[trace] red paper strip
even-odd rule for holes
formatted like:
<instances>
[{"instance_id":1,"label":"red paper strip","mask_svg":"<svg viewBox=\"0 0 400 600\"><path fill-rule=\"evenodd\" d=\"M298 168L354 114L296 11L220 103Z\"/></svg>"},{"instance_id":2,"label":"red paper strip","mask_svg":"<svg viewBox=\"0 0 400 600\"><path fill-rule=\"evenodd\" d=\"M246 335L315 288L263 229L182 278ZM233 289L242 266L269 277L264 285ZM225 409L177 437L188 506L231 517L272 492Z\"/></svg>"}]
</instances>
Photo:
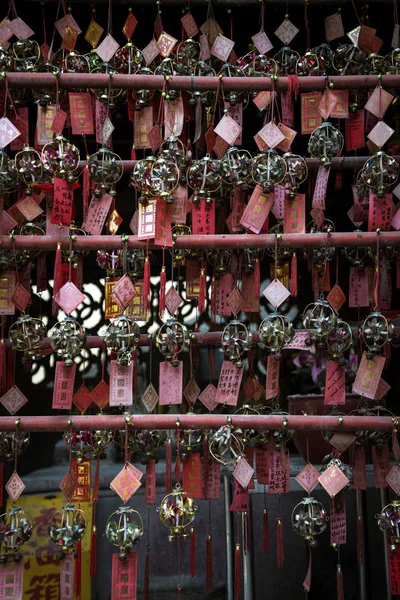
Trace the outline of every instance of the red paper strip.
<instances>
[{"instance_id":1,"label":"red paper strip","mask_svg":"<svg viewBox=\"0 0 400 600\"><path fill-rule=\"evenodd\" d=\"M266 386L266 401L279 396L279 379L280 361L276 360L273 355L269 355L267 361Z\"/></svg>"},{"instance_id":2,"label":"red paper strip","mask_svg":"<svg viewBox=\"0 0 400 600\"><path fill-rule=\"evenodd\" d=\"M207 469L205 469L204 461L208 459L204 457L202 458L203 474L203 499L207 499L211 500L220 498L220 464L213 457L207 465Z\"/></svg>"},{"instance_id":3,"label":"red paper strip","mask_svg":"<svg viewBox=\"0 0 400 600\"><path fill-rule=\"evenodd\" d=\"M156 198L150 199L146 205L139 204L138 233L138 239L152 239L155 237L156 221Z\"/></svg>"},{"instance_id":4,"label":"red paper strip","mask_svg":"<svg viewBox=\"0 0 400 600\"><path fill-rule=\"evenodd\" d=\"M182 388L183 366L183 362L180 360L178 366L172 366L171 362L165 361L160 363L159 380L159 405L182 404Z\"/></svg>"},{"instance_id":5,"label":"red paper strip","mask_svg":"<svg viewBox=\"0 0 400 600\"><path fill-rule=\"evenodd\" d=\"M203 491L202 468L200 453L191 453L187 459L183 460L183 489L187 492L190 497L197 498L203 498Z\"/></svg>"},{"instance_id":6,"label":"red paper strip","mask_svg":"<svg viewBox=\"0 0 400 600\"><path fill-rule=\"evenodd\" d=\"M268 215L274 203L275 199L273 193L265 194L263 193L263 189L260 185L256 185L241 219L240 220L240 224L247 229L249 229L254 233L259 234Z\"/></svg>"},{"instance_id":7,"label":"red paper strip","mask_svg":"<svg viewBox=\"0 0 400 600\"><path fill-rule=\"evenodd\" d=\"M382 198L374 194L370 193L369 198L368 230L369 231L376 231L378 228L382 231L390 231L393 209L392 194L385 194Z\"/></svg>"},{"instance_id":8,"label":"red paper strip","mask_svg":"<svg viewBox=\"0 0 400 600\"><path fill-rule=\"evenodd\" d=\"M257 288L260 283L256 276L255 270L249 275L242 275L242 294L243 302L242 311L246 312L255 313L259 313L260 309L260 292Z\"/></svg>"},{"instance_id":9,"label":"red paper strip","mask_svg":"<svg viewBox=\"0 0 400 600\"><path fill-rule=\"evenodd\" d=\"M15 272L5 271L0 277L0 315L15 315L15 307L11 299L14 293L16 285L16 277Z\"/></svg>"},{"instance_id":10,"label":"red paper strip","mask_svg":"<svg viewBox=\"0 0 400 600\"><path fill-rule=\"evenodd\" d=\"M256 476L257 480L260 485L268 485L269 481L269 474L270 454L268 450L267 446L257 446L255 456L256 472Z\"/></svg>"},{"instance_id":11,"label":"red paper strip","mask_svg":"<svg viewBox=\"0 0 400 600\"><path fill-rule=\"evenodd\" d=\"M230 406L236 406L240 390L240 387L243 375L243 368L239 368L230 361L224 360L222 366L218 383L216 397L216 402Z\"/></svg>"},{"instance_id":12,"label":"red paper strip","mask_svg":"<svg viewBox=\"0 0 400 600\"><path fill-rule=\"evenodd\" d=\"M75 565L75 561L73 555L68 555L61 561L60 570L60 600L72 600L74 596Z\"/></svg>"},{"instance_id":13,"label":"red paper strip","mask_svg":"<svg viewBox=\"0 0 400 600\"><path fill-rule=\"evenodd\" d=\"M281 93L280 97L281 101L281 122L290 127L294 127L294 115L293 96L291 92L287 91L288 92Z\"/></svg>"},{"instance_id":14,"label":"red paper strip","mask_svg":"<svg viewBox=\"0 0 400 600\"><path fill-rule=\"evenodd\" d=\"M368 269L361 271L356 267L351 267L350 270L349 293L349 307L365 307L369 306L369 299L368 276Z\"/></svg>"},{"instance_id":15,"label":"red paper strip","mask_svg":"<svg viewBox=\"0 0 400 600\"><path fill-rule=\"evenodd\" d=\"M100 235L109 212L113 198L109 194L105 193L99 198L93 196L89 205L86 215L82 224L82 229L92 235Z\"/></svg>"},{"instance_id":16,"label":"red paper strip","mask_svg":"<svg viewBox=\"0 0 400 600\"><path fill-rule=\"evenodd\" d=\"M178 223L182 224L186 223L187 208L188 194L188 190L187 185L180 184L175 190L173 196L174 200L171 206L171 223Z\"/></svg>"},{"instance_id":17,"label":"red paper strip","mask_svg":"<svg viewBox=\"0 0 400 600\"><path fill-rule=\"evenodd\" d=\"M109 406L131 406L133 402L133 369L134 365L132 361L130 365L119 365L116 360L111 360L110 373L110 391Z\"/></svg>"},{"instance_id":18,"label":"red paper strip","mask_svg":"<svg viewBox=\"0 0 400 600\"><path fill-rule=\"evenodd\" d=\"M112 575L111 600L137 600L137 584L138 554L132 552L127 554L127 557L125 561L121 561L118 554L114 553L112 560Z\"/></svg>"},{"instance_id":19,"label":"red paper strip","mask_svg":"<svg viewBox=\"0 0 400 600\"><path fill-rule=\"evenodd\" d=\"M321 125L322 121L322 117L318 109L322 93L320 92L301 93L301 134L311 134L315 129Z\"/></svg>"},{"instance_id":20,"label":"red paper strip","mask_svg":"<svg viewBox=\"0 0 400 600\"><path fill-rule=\"evenodd\" d=\"M326 168L321 165L318 170L314 191L312 203L312 207L320 209L325 211L325 202L330 171L330 167Z\"/></svg>"},{"instance_id":21,"label":"red paper strip","mask_svg":"<svg viewBox=\"0 0 400 600\"><path fill-rule=\"evenodd\" d=\"M383 488L387 486L386 478L390 470L390 466L389 449L387 443L381 447L373 446L372 451L373 466L374 472L375 488Z\"/></svg>"},{"instance_id":22,"label":"red paper strip","mask_svg":"<svg viewBox=\"0 0 400 600\"><path fill-rule=\"evenodd\" d=\"M201 263L197 260L188 259L185 261L186 267L186 300L197 300L199 295L200 277Z\"/></svg>"},{"instance_id":23,"label":"red paper strip","mask_svg":"<svg viewBox=\"0 0 400 600\"><path fill-rule=\"evenodd\" d=\"M233 282L234 280L231 274L224 275L214 282L214 287L213 291L215 304L215 314L221 316L230 316L232 311L230 306L228 302L228 299L233 289Z\"/></svg>"},{"instance_id":24,"label":"red paper strip","mask_svg":"<svg viewBox=\"0 0 400 600\"><path fill-rule=\"evenodd\" d=\"M232 206L232 224L231 222L232 233L241 233L243 229L240 223L241 218L244 210L245 195L245 191L240 187L236 187L234 191Z\"/></svg>"},{"instance_id":25,"label":"red paper strip","mask_svg":"<svg viewBox=\"0 0 400 600\"><path fill-rule=\"evenodd\" d=\"M171 205L167 203L165 199L158 198L156 202L156 210L155 233L154 244L164 247L172 247L171 218Z\"/></svg>"},{"instance_id":26,"label":"red paper strip","mask_svg":"<svg viewBox=\"0 0 400 600\"><path fill-rule=\"evenodd\" d=\"M324 405L341 405L345 404L346 389L345 388L345 374L346 370L344 366L340 366L336 361L330 360L326 362L326 377L324 395Z\"/></svg>"},{"instance_id":27,"label":"red paper strip","mask_svg":"<svg viewBox=\"0 0 400 600\"><path fill-rule=\"evenodd\" d=\"M305 233L305 194L297 194L294 199L290 199L287 197L285 202L284 219L284 233Z\"/></svg>"},{"instance_id":28,"label":"red paper strip","mask_svg":"<svg viewBox=\"0 0 400 600\"><path fill-rule=\"evenodd\" d=\"M184 122L184 111L183 100L181 96L178 99L167 102L164 103L164 140L171 136L179 137L182 133Z\"/></svg>"},{"instance_id":29,"label":"red paper strip","mask_svg":"<svg viewBox=\"0 0 400 600\"><path fill-rule=\"evenodd\" d=\"M67 367L63 361L57 361L56 366L54 382L52 406L53 409L70 410L72 406L72 401L76 369L76 365L75 363L71 366Z\"/></svg>"},{"instance_id":30,"label":"red paper strip","mask_svg":"<svg viewBox=\"0 0 400 600\"><path fill-rule=\"evenodd\" d=\"M335 543L339 545L346 544L347 538L346 515L345 497L343 492L341 492L331 500L330 505L330 544Z\"/></svg>"},{"instance_id":31,"label":"red paper strip","mask_svg":"<svg viewBox=\"0 0 400 600\"><path fill-rule=\"evenodd\" d=\"M367 359L367 353L364 351L353 386L353 392L369 398L374 399L385 362L386 359L382 356L376 356L372 359Z\"/></svg>"},{"instance_id":32,"label":"red paper strip","mask_svg":"<svg viewBox=\"0 0 400 600\"><path fill-rule=\"evenodd\" d=\"M282 464L282 451L274 449L270 456L269 475L268 493L272 494L288 492L290 488L290 461L288 452L285 456L285 464Z\"/></svg>"},{"instance_id":33,"label":"red paper strip","mask_svg":"<svg viewBox=\"0 0 400 600\"><path fill-rule=\"evenodd\" d=\"M346 151L351 151L365 147L364 115L364 111L363 109L351 114L345 122L345 131L346 147Z\"/></svg>"},{"instance_id":34,"label":"red paper strip","mask_svg":"<svg viewBox=\"0 0 400 600\"><path fill-rule=\"evenodd\" d=\"M349 104L348 100L349 96L349 90L335 90L335 95L337 99L336 103L330 115L330 118L338 118L349 119Z\"/></svg>"},{"instance_id":35,"label":"red paper strip","mask_svg":"<svg viewBox=\"0 0 400 600\"><path fill-rule=\"evenodd\" d=\"M57 105L47 105L47 107L41 107L39 103L37 106L38 113L37 114L37 120L35 136L35 148L40 148L53 140L54 134L52 126L57 109Z\"/></svg>"},{"instance_id":36,"label":"red paper strip","mask_svg":"<svg viewBox=\"0 0 400 600\"><path fill-rule=\"evenodd\" d=\"M215 233L215 203L207 204L205 198L201 198L197 204L192 204L192 233L195 235L209 235Z\"/></svg>"},{"instance_id":37,"label":"red paper strip","mask_svg":"<svg viewBox=\"0 0 400 600\"><path fill-rule=\"evenodd\" d=\"M90 135L94 134L91 93L82 92L71 92L68 94L69 98L69 103L72 133L75 135L85 134L83 135Z\"/></svg>"},{"instance_id":38,"label":"red paper strip","mask_svg":"<svg viewBox=\"0 0 400 600\"><path fill-rule=\"evenodd\" d=\"M72 184L68 183L65 179L54 177L54 191L53 204L51 218L51 223L58 225L69 226L71 223L73 212L74 194Z\"/></svg>"},{"instance_id":39,"label":"red paper strip","mask_svg":"<svg viewBox=\"0 0 400 600\"><path fill-rule=\"evenodd\" d=\"M152 505L156 504L156 463L155 459L149 459L146 464L146 478L145 483L146 481L145 492L145 501L147 505Z\"/></svg>"},{"instance_id":40,"label":"red paper strip","mask_svg":"<svg viewBox=\"0 0 400 600\"><path fill-rule=\"evenodd\" d=\"M248 489L243 488L235 478L234 481L234 486L233 499L230 507L230 511L235 512L246 512L248 509L248 500L249 494Z\"/></svg>"},{"instance_id":41,"label":"red paper strip","mask_svg":"<svg viewBox=\"0 0 400 600\"><path fill-rule=\"evenodd\" d=\"M391 544L389 544L387 548L389 565L390 587L390 595L396 596L400 594L400 552L396 551L394 553L391 549Z\"/></svg>"},{"instance_id":42,"label":"red paper strip","mask_svg":"<svg viewBox=\"0 0 400 600\"><path fill-rule=\"evenodd\" d=\"M24 566L24 562L23 560L19 562L10 561L0 565L0 598L16 600L22 600L23 588Z\"/></svg>"},{"instance_id":43,"label":"red paper strip","mask_svg":"<svg viewBox=\"0 0 400 600\"><path fill-rule=\"evenodd\" d=\"M151 106L149 107L145 107L138 111L135 111L134 128L134 145L136 149L145 149L151 147L149 137L149 133L153 126L153 107Z\"/></svg>"},{"instance_id":44,"label":"red paper strip","mask_svg":"<svg viewBox=\"0 0 400 600\"><path fill-rule=\"evenodd\" d=\"M105 144L104 142L103 129L106 120L108 116L109 110L107 105L96 98L95 103L95 114L96 136L96 142L102 146L111 146L111 135Z\"/></svg>"},{"instance_id":45,"label":"red paper strip","mask_svg":"<svg viewBox=\"0 0 400 600\"><path fill-rule=\"evenodd\" d=\"M366 460L365 451L364 447L356 444L354 446L353 471L353 488L355 489L366 490Z\"/></svg>"},{"instance_id":46,"label":"red paper strip","mask_svg":"<svg viewBox=\"0 0 400 600\"><path fill-rule=\"evenodd\" d=\"M245 456L246 460L250 466L250 467L254 469L255 451L255 447L253 446L247 446L245 449ZM249 483L247 487L247 489L254 489L255 485L254 480L254 472Z\"/></svg>"},{"instance_id":47,"label":"red paper strip","mask_svg":"<svg viewBox=\"0 0 400 600\"><path fill-rule=\"evenodd\" d=\"M86 459L79 461L75 457L71 461L71 468L74 472L76 476L78 482L78 486L75 490L73 495L71 499L72 502L91 502L91 459Z\"/></svg>"}]
</instances>

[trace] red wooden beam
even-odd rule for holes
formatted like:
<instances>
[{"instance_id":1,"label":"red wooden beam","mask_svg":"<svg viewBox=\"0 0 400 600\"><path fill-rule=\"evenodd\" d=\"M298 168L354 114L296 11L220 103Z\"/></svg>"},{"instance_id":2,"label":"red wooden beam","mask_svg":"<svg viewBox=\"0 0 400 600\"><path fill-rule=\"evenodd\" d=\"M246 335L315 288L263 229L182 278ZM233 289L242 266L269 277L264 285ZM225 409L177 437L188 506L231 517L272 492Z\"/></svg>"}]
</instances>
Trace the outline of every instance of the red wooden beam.
<instances>
[{"instance_id":1,"label":"red wooden beam","mask_svg":"<svg viewBox=\"0 0 400 600\"><path fill-rule=\"evenodd\" d=\"M192 414L178 415L179 414L153 415L134 415L130 418L129 427L135 429L176 429L178 420L182 429L216 429L230 422L243 429L276 430L286 428L292 430L336 430L340 431L375 430L385 430L389 431L394 427L391 417L345 416L341 417L313 415L274 416L258 415ZM91 416L38 416L0 417L0 431L14 431L18 425L21 431L43 432L48 431L65 431L71 427L75 430L124 430L126 421L124 416L104 415Z\"/></svg>"}]
</instances>

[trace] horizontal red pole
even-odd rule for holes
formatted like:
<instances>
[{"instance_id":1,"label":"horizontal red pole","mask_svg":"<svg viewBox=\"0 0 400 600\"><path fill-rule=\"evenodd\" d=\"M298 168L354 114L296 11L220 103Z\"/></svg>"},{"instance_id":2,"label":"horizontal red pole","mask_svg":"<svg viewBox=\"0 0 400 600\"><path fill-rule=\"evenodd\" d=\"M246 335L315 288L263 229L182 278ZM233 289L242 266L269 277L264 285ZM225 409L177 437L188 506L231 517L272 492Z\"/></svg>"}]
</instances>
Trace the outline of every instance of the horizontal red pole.
<instances>
[{"instance_id":1,"label":"horizontal red pole","mask_svg":"<svg viewBox=\"0 0 400 600\"><path fill-rule=\"evenodd\" d=\"M348 157L337 157L332 160L331 169L334 170L344 170L360 169L370 157L368 156L350 156ZM307 158L305 160L309 170L317 170L321 164L319 159ZM125 172L131 172L136 164L137 160L123 160L122 162ZM86 166L86 161L80 161L79 167L82 169ZM391 156L398 162L400 162L400 156Z\"/></svg>"},{"instance_id":2,"label":"horizontal red pole","mask_svg":"<svg viewBox=\"0 0 400 600\"><path fill-rule=\"evenodd\" d=\"M92 73L87 74L75 73L62 73L57 77L48 73L18 73L11 72L6 74L6 78L0 78L0 88L5 86L5 79L7 79L9 89L20 88L55 88L57 78L59 88L70 90L82 88L105 89L110 87L116 89L141 89L162 90L165 77L156 75L112 75ZM380 80L377 75L358 76L335 76L329 77L329 82L333 83L333 89L372 89L380 84L385 88L400 89L400 75L384 75ZM187 76L171 76L168 82L168 89L201 91L216 90L219 81L219 77ZM223 77L223 83L224 91L256 91L271 90L273 83L269 77ZM327 79L324 75L313 77L299 77L299 91L325 90ZM280 77L275 83L276 91L287 91L289 86L288 77Z\"/></svg>"},{"instance_id":3,"label":"horizontal red pole","mask_svg":"<svg viewBox=\"0 0 400 600\"><path fill-rule=\"evenodd\" d=\"M300 415L286 416L206 414L165 415L134 415L130 418L129 427L135 429L176 429L178 420L182 429L216 429L230 422L234 425L243 429L276 430L285 428L292 430L336 430L340 431L375 430L390 430L394 427L391 417L345 416L341 417L342 422L335 416ZM41 416L1 417L0 422L0 431L11 431L16 429L17 425L23 431L41 432L50 431L65 431L71 427L75 430L121 430L125 428L126 422L124 416L98 415L94 416Z\"/></svg>"},{"instance_id":4,"label":"horizontal red pole","mask_svg":"<svg viewBox=\"0 0 400 600\"><path fill-rule=\"evenodd\" d=\"M194 249L241 249L274 247L276 242L275 234L264 234L260 235L250 234L216 234L214 235L195 235L179 236L175 241L175 248ZM295 234L283 234L278 241L278 247L293 248L312 248L358 246L376 247L377 237L376 232L342 232L333 234L319 233ZM11 239L3 234L0 238L0 250L16 248L29 249L39 249L45 251L55 251L59 241L63 249L69 250L69 237L59 239L57 236L15 236ZM107 235L85 236L79 234L72 243L74 249L90 251L99 250L112 250L124 247L120 236ZM379 245L384 246L400 246L400 232L379 232ZM128 236L128 248L146 248L147 244L145 240L138 240L137 236ZM156 246L150 241L150 248L160 249L160 246Z\"/></svg>"}]
</instances>

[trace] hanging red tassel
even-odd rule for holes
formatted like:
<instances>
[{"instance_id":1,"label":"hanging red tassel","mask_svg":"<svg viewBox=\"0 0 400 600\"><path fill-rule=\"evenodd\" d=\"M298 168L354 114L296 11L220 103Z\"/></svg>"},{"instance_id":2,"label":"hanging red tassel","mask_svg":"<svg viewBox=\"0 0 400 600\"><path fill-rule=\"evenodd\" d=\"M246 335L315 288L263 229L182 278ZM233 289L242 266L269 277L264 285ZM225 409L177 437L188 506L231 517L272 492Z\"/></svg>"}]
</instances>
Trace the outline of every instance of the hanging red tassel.
<instances>
[{"instance_id":1,"label":"hanging red tassel","mask_svg":"<svg viewBox=\"0 0 400 600\"><path fill-rule=\"evenodd\" d=\"M341 569L341 565L339 563L337 566L337 600L344 600L344 588L343 573Z\"/></svg>"},{"instance_id":2,"label":"hanging red tassel","mask_svg":"<svg viewBox=\"0 0 400 600\"><path fill-rule=\"evenodd\" d=\"M297 271L297 255L295 251L292 256L291 263L291 267L290 288L290 293L292 297L296 298L298 293Z\"/></svg>"},{"instance_id":3,"label":"hanging red tassel","mask_svg":"<svg viewBox=\"0 0 400 600\"><path fill-rule=\"evenodd\" d=\"M211 592L213 588L213 567L212 544L212 537L211 533L207 536L206 551L206 592Z\"/></svg>"},{"instance_id":4,"label":"hanging red tassel","mask_svg":"<svg viewBox=\"0 0 400 600\"><path fill-rule=\"evenodd\" d=\"M196 568L195 547L195 532L194 527L191 527L190 534L190 569L191 577L195 579Z\"/></svg>"},{"instance_id":5,"label":"hanging red tassel","mask_svg":"<svg viewBox=\"0 0 400 600\"><path fill-rule=\"evenodd\" d=\"M83 258L84 257L80 256L78 258L76 272L76 287L81 291L82 291L83 283Z\"/></svg>"},{"instance_id":6,"label":"hanging red tassel","mask_svg":"<svg viewBox=\"0 0 400 600\"><path fill-rule=\"evenodd\" d=\"M163 264L160 275L160 281L159 304L159 313L160 319L164 319L163 318L166 306L165 304L166 288L166 268Z\"/></svg>"},{"instance_id":7,"label":"hanging red tassel","mask_svg":"<svg viewBox=\"0 0 400 600\"><path fill-rule=\"evenodd\" d=\"M236 544L235 554L234 575L234 600L239 600L241 593L241 553L240 544Z\"/></svg>"},{"instance_id":8,"label":"hanging red tassel","mask_svg":"<svg viewBox=\"0 0 400 600\"><path fill-rule=\"evenodd\" d=\"M6 357L6 352L4 340L2 339L0 343L0 389L3 394L6 390L7 380Z\"/></svg>"},{"instance_id":9,"label":"hanging red tassel","mask_svg":"<svg viewBox=\"0 0 400 600\"><path fill-rule=\"evenodd\" d=\"M258 259L257 257L255 262L254 269L254 290L256 294L260 294L260 264Z\"/></svg>"},{"instance_id":10,"label":"hanging red tassel","mask_svg":"<svg viewBox=\"0 0 400 600\"><path fill-rule=\"evenodd\" d=\"M363 529L362 520L360 516L358 516L357 519L357 561L360 566L364 564L364 544Z\"/></svg>"},{"instance_id":11,"label":"hanging red tassel","mask_svg":"<svg viewBox=\"0 0 400 600\"><path fill-rule=\"evenodd\" d=\"M149 578L150 556L150 546L148 546L146 554L145 565L144 583L143 600L149 600Z\"/></svg>"},{"instance_id":12,"label":"hanging red tassel","mask_svg":"<svg viewBox=\"0 0 400 600\"><path fill-rule=\"evenodd\" d=\"M79 542L76 547L77 557L75 563L75 592L76 600L80 600L81 596L81 563L82 555L81 542Z\"/></svg>"},{"instance_id":13,"label":"hanging red tassel","mask_svg":"<svg viewBox=\"0 0 400 600\"><path fill-rule=\"evenodd\" d=\"M137 356L137 350L132 351L133 368L132 381L132 386L133 394L135 395L137 391L137 377L138 373Z\"/></svg>"},{"instance_id":14,"label":"hanging red tassel","mask_svg":"<svg viewBox=\"0 0 400 600\"><path fill-rule=\"evenodd\" d=\"M57 246L55 262L54 273L53 293L53 297L52 312L53 316L56 316L58 311L58 306L56 300L58 297L61 286L62 278L62 257L61 244L58 242Z\"/></svg>"},{"instance_id":15,"label":"hanging red tassel","mask_svg":"<svg viewBox=\"0 0 400 600\"><path fill-rule=\"evenodd\" d=\"M131 160L136 160L136 152L135 147L133 144L131 151Z\"/></svg>"},{"instance_id":16,"label":"hanging red tassel","mask_svg":"<svg viewBox=\"0 0 400 600\"><path fill-rule=\"evenodd\" d=\"M312 561L312 552L310 544L308 544L309 558L308 568L307 571L306 576L304 580L303 585L305 592L307 593L310 591L311 585Z\"/></svg>"},{"instance_id":17,"label":"hanging red tassel","mask_svg":"<svg viewBox=\"0 0 400 600\"><path fill-rule=\"evenodd\" d=\"M15 363L15 351L10 351L12 352L8 352L7 369L7 383L6 385L7 391L12 388L15 384L15 369L14 371Z\"/></svg>"},{"instance_id":18,"label":"hanging red tassel","mask_svg":"<svg viewBox=\"0 0 400 600\"><path fill-rule=\"evenodd\" d=\"M268 552L270 547L269 540L269 524L268 513L267 508L264 508L263 521L263 549L264 553Z\"/></svg>"},{"instance_id":19,"label":"hanging red tassel","mask_svg":"<svg viewBox=\"0 0 400 600\"><path fill-rule=\"evenodd\" d=\"M213 276L211 284L211 293L210 312L211 319L214 323L215 322L216 316L216 304L215 283L215 279Z\"/></svg>"},{"instance_id":20,"label":"hanging red tassel","mask_svg":"<svg viewBox=\"0 0 400 600\"><path fill-rule=\"evenodd\" d=\"M90 187L90 181L88 161L88 157L87 156L87 161L85 167L83 171L83 184L82 188L83 206L83 216L86 217L87 212L89 203Z\"/></svg>"},{"instance_id":21,"label":"hanging red tassel","mask_svg":"<svg viewBox=\"0 0 400 600\"><path fill-rule=\"evenodd\" d=\"M283 568L284 560L284 555L283 532L283 526L282 521L279 517L277 520L277 567L279 568Z\"/></svg>"},{"instance_id":22,"label":"hanging red tassel","mask_svg":"<svg viewBox=\"0 0 400 600\"><path fill-rule=\"evenodd\" d=\"M400 463L400 448L398 440L397 431L397 429L393 429L392 436L392 450L394 459L396 463Z\"/></svg>"},{"instance_id":23,"label":"hanging red tassel","mask_svg":"<svg viewBox=\"0 0 400 600\"><path fill-rule=\"evenodd\" d=\"M199 291L198 302L198 309L199 313L200 313L204 312L205 308L206 290L206 281L205 268L201 268L200 273Z\"/></svg>"},{"instance_id":24,"label":"hanging red tassel","mask_svg":"<svg viewBox=\"0 0 400 600\"><path fill-rule=\"evenodd\" d=\"M144 270L144 284L143 288L144 302L145 309L148 310L150 305L149 299L150 291L150 267L149 258L147 255L145 259Z\"/></svg>"},{"instance_id":25,"label":"hanging red tassel","mask_svg":"<svg viewBox=\"0 0 400 600\"><path fill-rule=\"evenodd\" d=\"M97 559L97 529L95 525L93 525L92 532L91 540L90 561L90 576L93 577L96 575ZM95 514L93 512L93 518L95 518Z\"/></svg>"},{"instance_id":26,"label":"hanging red tassel","mask_svg":"<svg viewBox=\"0 0 400 600\"><path fill-rule=\"evenodd\" d=\"M165 483L166 491L167 493L171 492L172 488L172 443L171 439L169 439L166 446L166 460Z\"/></svg>"}]
</instances>

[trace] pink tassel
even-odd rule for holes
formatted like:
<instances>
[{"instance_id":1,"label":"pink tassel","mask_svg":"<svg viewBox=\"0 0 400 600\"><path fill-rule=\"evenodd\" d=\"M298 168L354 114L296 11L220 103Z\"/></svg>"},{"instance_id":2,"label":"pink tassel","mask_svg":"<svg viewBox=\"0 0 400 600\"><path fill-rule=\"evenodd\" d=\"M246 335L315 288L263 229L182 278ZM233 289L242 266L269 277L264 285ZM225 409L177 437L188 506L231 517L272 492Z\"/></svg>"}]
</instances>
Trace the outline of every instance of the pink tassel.
<instances>
[{"instance_id":1,"label":"pink tassel","mask_svg":"<svg viewBox=\"0 0 400 600\"><path fill-rule=\"evenodd\" d=\"M268 513L267 508L264 508L263 521L263 549L264 553L268 552L270 547L269 540L269 524Z\"/></svg>"},{"instance_id":2,"label":"pink tassel","mask_svg":"<svg viewBox=\"0 0 400 600\"><path fill-rule=\"evenodd\" d=\"M309 556L309 560L308 567L305 579L304 580L303 585L305 592L309 592L311 587L311 583L312 563L312 552L310 544L308 546Z\"/></svg>"},{"instance_id":3,"label":"pink tassel","mask_svg":"<svg viewBox=\"0 0 400 600\"><path fill-rule=\"evenodd\" d=\"M93 577L96 575L97 557L97 531L96 526L93 526L91 539L90 556L90 576Z\"/></svg>"},{"instance_id":4,"label":"pink tassel","mask_svg":"<svg viewBox=\"0 0 400 600\"><path fill-rule=\"evenodd\" d=\"M149 296L150 294L150 265L148 256L147 255L145 259L144 270L144 288L143 286L144 301L145 309L148 310L150 306Z\"/></svg>"},{"instance_id":5,"label":"pink tassel","mask_svg":"<svg viewBox=\"0 0 400 600\"><path fill-rule=\"evenodd\" d=\"M4 340L2 339L0 343L0 389L3 393L6 389L7 381L6 356L6 352Z\"/></svg>"},{"instance_id":6,"label":"pink tassel","mask_svg":"<svg viewBox=\"0 0 400 600\"><path fill-rule=\"evenodd\" d=\"M76 546L76 550L78 555L76 559L75 566L75 590L76 600L80 600L81 596L81 582L82 568L81 570L82 564L82 554L81 541Z\"/></svg>"},{"instance_id":7,"label":"pink tassel","mask_svg":"<svg viewBox=\"0 0 400 600\"><path fill-rule=\"evenodd\" d=\"M136 151L134 146L132 146L131 153L131 160L136 160Z\"/></svg>"},{"instance_id":8,"label":"pink tassel","mask_svg":"<svg viewBox=\"0 0 400 600\"><path fill-rule=\"evenodd\" d=\"M400 448L397 435L397 429L394 429L392 435L392 449L395 462L398 463L400 462Z\"/></svg>"},{"instance_id":9,"label":"pink tassel","mask_svg":"<svg viewBox=\"0 0 400 600\"><path fill-rule=\"evenodd\" d=\"M344 588L343 573L341 569L341 564L337 565L337 600L344 600Z\"/></svg>"},{"instance_id":10,"label":"pink tassel","mask_svg":"<svg viewBox=\"0 0 400 600\"><path fill-rule=\"evenodd\" d=\"M297 256L295 252L294 252L292 256L291 263L291 267L290 288L290 293L292 297L296 298L298 293L297 271Z\"/></svg>"},{"instance_id":11,"label":"pink tassel","mask_svg":"<svg viewBox=\"0 0 400 600\"><path fill-rule=\"evenodd\" d=\"M235 554L234 575L234 600L239 600L241 593L241 553L240 544L236 544Z\"/></svg>"},{"instance_id":12,"label":"pink tassel","mask_svg":"<svg viewBox=\"0 0 400 600\"><path fill-rule=\"evenodd\" d=\"M211 592L213 588L213 567L212 544L212 536L213 535L209 534L207 539L206 550L206 592Z\"/></svg>"},{"instance_id":13,"label":"pink tassel","mask_svg":"<svg viewBox=\"0 0 400 600\"><path fill-rule=\"evenodd\" d=\"M166 305L165 306L166 286L166 269L163 265L161 270L160 277L160 282L159 303L159 313L160 319L163 319L164 314Z\"/></svg>"},{"instance_id":14,"label":"pink tassel","mask_svg":"<svg viewBox=\"0 0 400 600\"><path fill-rule=\"evenodd\" d=\"M257 257L255 262L254 269L254 290L255 294L260 294L260 264L258 259Z\"/></svg>"},{"instance_id":15,"label":"pink tassel","mask_svg":"<svg viewBox=\"0 0 400 600\"><path fill-rule=\"evenodd\" d=\"M90 187L90 180L88 163L88 159L85 167L83 171L83 186L82 190L83 202L83 213L84 217L86 216L88 208L89 203Z\"/></svg>"},{"instance_id":16,"label":"pink tassel","mask_svg":"<svg viewBox=\"0 0 400 600\"><path fill-rule=\"evenodd\" d=\"M62 274L62 255L61 246L59 243L57 246L55 262L54 273L53 296L53 301L52 312L53 316L56 316L58 311L58 306L56 302L58 298L59 292L61 288Z\"/></svg>"},{"instance_id":17,"label":"pink tassel","mask_svg":"<svg viewBox=\"0 0 400 600\"><path fill-rule=\"evenodd\" d=\"M172 441L168 440L166 447L166 463L165 482L166 492L169 493L172 489Z\"/></svg>"},{"instance_id":18,"label":"pink tassel","mask_svg":"<svg viewBox=\"0 0 400 600\"><path fill-rule=\"evenodd\" d=\"M195 546L195 532L194 527L191 527L190 534L190 570L191 576L194 580L195 577L196 569Z\"/></svg>"},{"instance_id":19,"label":"pink tassel","mask_svg":"<svg viewBox=\"0 0 400 600\"><path fill-rule=\"evenodd\" d=\"M200 313L204 312L205 308L206 290L206 280L205 269L201 267L200 274L199 292L198 303L198 309L199 313Z\"/></svg>"},{"instance_id":20,"label":"pink tassel","mask_svg":"<svg viewBox=\"0 0 400 600\"><path fill-rule=\"evenodd\" d=\"M283 532L283 526L282 521L279 517L277 520L277 567L279 568L283 568L284 560L284 555Z\"/></svg>"}]
</instances>

